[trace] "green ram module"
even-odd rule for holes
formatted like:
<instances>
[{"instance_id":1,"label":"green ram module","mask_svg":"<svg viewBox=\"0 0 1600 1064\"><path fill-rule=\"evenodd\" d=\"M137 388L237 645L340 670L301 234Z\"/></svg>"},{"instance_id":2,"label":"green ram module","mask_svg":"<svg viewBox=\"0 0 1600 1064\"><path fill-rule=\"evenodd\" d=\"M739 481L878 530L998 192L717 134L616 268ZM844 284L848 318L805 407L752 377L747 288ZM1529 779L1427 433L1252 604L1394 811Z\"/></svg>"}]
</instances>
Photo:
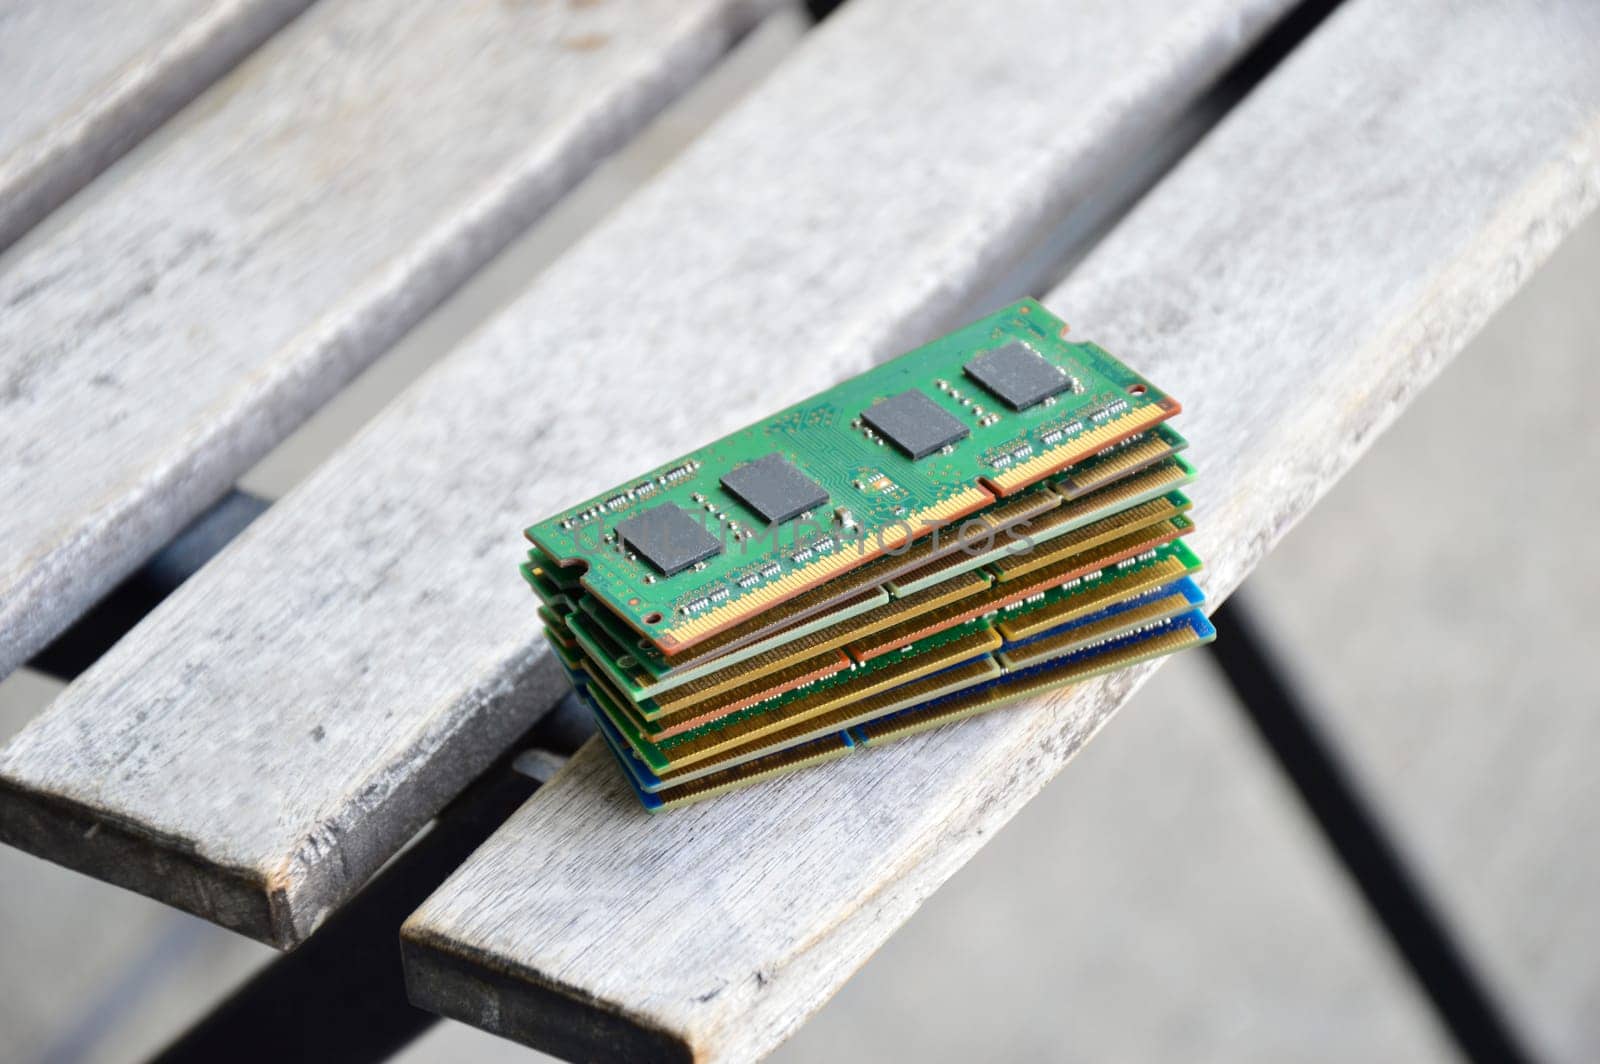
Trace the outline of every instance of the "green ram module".
<instances>
[{"instance_id":1,"label":"green ram module","mask_svg":"<svg viewBox=\"0 0 1600 1064\"><path fill-rule=\"evenodd\" d=\"M643 805L651 813L683 805L804 767L877 746L1109 672L1213 641L1215 632L1200 611L1192 609L1165 622L1041 666L947 683L942 674L878 696L863 722L841 724L841 729L783 745L765 745L751 753L664 777L649 771L610 725L610 715L596 712L601 732ZM903 701L912 703L905 708L892 708Z\"/></svg>"},{"instance_id":2,"label":"green ram module","mask_svg":"<svg viewBox=\"0 0 1600 1064\"><path fill-rule=\"evenodd\" d=\"M1094 576L1072 581L1002 609L995 624L1008 644L1022 641L1087 616L1115 603L1122 602L1200 571L1202 561L1183 540L1179 539L1141 556L1121 563Z\"/></svg>"},{"instance_id":3,"label":"green ram module","mask_svg":"<svg viewBox=\"0 0 1600 1064\"><path fill-rule=\"evenodd\" d=\"M652 725L640 719L629 701L591 672L591 687L607 692L606 712L613 727L624 736L634 751L654 772L671 772L781 731L934 672L979 659L989 662L1002 641L982 619L931 636L903 657L886 658L819 681L803 689L780 695L762 704L728 715L658 742L651 734Z\"/></svg>"},{"instance_id":4,"label":"green ram module","mask_svg":"<svg viewBox=\"0 0 1600 1064\"><path fill-rule=\"evenodd\" d=\"M809 590L1091 458L1111 463L1121 442L1148 432L1180 409L1175 401L1096 345L1067 341L1063 323L1030 299L974 323L530 527L526 535L563 573L535 587L547 593L570 584L569 573L581 573L581 586L664 653L672 656Z\"/></svg>"},{"instance_id":5,"label":"green ram module","mask_svg":"<svg viewBox=\"0 0 1600 1064\"><path fill-rule=\"evenodd\" d=\"M1147 433L1132 437L1071 468L1051 481L1052 488L1066 499L1077 499L1180 452L1187 447L1187 441L1168 424L1162 424Z\"/></svg>"},{"instance_id":6,"label":"green ram module","mask_svg":"<svg viewBox=\"0 0 1600 1064\"><path fill-rule=\"evenodd\" d=\"M943 546L937 534L898 558L882 558L854 572L852 578L877 570L899 597L888 603L883 591L863 592L846 589L838 606L783 626L761 639L730 651L719 649L735 629L671 660L577 586L558 587L552 580L563 576L535 547L523 573L547 605L559 607L564 616L579 608L571 599L579 597L584 617L568 622L565 638L583 641L591 659L606 671L609 680L641 706L647 719L655 718L648 701L687 685L705 689L713 676L728 676L726 687L754 675L744 664L756 659L773 672L830 646L841 646L943 603L933 600L919 607L915 601L972 569L1006 555L1021 564L1036 558L1035 569L1058 556L1093 547L1120 526L1144 523L1188 509L1188 500L1179 492L1158 494L1175 483L1188 483L1194 471L1180 459L1159 460L1159 455L1184 446L1181 437L1162 426L1129 446L1114 448L1125 469L1123 479L1062 506L1047 509L1034 505L1017 510L1017 502L997 504L980 513L988 527L975 537L976 518L963 524L960 538L947 532ZM1105 455L1076 466L1074 472L1097 476ZM1126 469L1146 466L1155 450L1157 463L1128 475ZM1027 543L1013 543L1026 529ZM901 583L914 577L914 587ZM1137 523L1141 510L1150 512ZM780 609L802 602L798 598Z\"/></svg>"},{"instance_id":7,"label":"green ram module","mask_svg":"<svg viewBox=\"0 0 1600 1064\"><path fill-rule=\"evenodd\" d=\"M1180 539L1100 573L973 617L963 617L956 625L929 633L899 653L874 658L851 669L675 735L658 740L659 725L647 720L604 672L586 658L591 687L605 690L610 722L652 771L669 775L687 765L744 746L758 738L793 732L793 725L860 702L882 690L892 689L937 670L999 650L999 641L986 638L989 626L994 623L1008 642L1087 616L1115 603L1129 600L1200 570L1201 562Z\"/></svg>"},{"instance_id":8,"label":"green ram module","mask_svg":"<svg viewBox=\"0 0 1600 1064\"><path fill-rule=\"evenodd\" d=\"M1189 509L1187 497L1169 488L1192 481L1195 471L1181 458L1169 458L1090 494L1024 521L994 520L985 541L994 543L989 551L982 551L966 537L947 536L943 547L930 539L898 558L880 558L857 574L877 568L895 591L895 582L916 573L915 587L905 587L904 594L932 586L1008 553L1022 561L1034 554L1045 560L1044 546L1075 538L1075 549L1085 550L1096 541L1085 536L1101 526L1110 528L1142 507L1164 506L1160 516ZM844 621L859 617L853 635L862 636L892 620L876 621L889 602L885 591L846 590L835 607L779 628L756 641L720 653L702 654L730 632L676 659L669 659L592 597L581 597L587 620L574 625L574 635L589 644L591 654L604 665L614 683L638 703L721 671L823 630L840 633L853 630ZM524 574L546 602L565 600L565 593L550 582L548 558L523 567ZM929 560L949 559L958 552L957 564L942 566L937 573L927 573ZM1028 542L1020 546L1010 540L1025 533ZM821 649L821 640L810 640L810 649ZM979 515L999 514L1004 504ZM849 639L838 638L830 645L841 645ZM1017 554L1025 546L1029 554Z\"/></svg>"},{"instance_id":9,"label":"green ram module","mask_svg":"<svg viewBox=\"0 0 1600 1064\"><path fill-rule=\"evenodd\" d=\"M573 635L582 642L620 690L636 703L647 704L688 686L713 694L721 687L711 685L718 677L729 677L721 686L782 668L828 648L843 646L946 605L941 589L949 587L952 598L979 589L963 583L975 578L972 571L1006 558L1021 563L1037 556L1041 564L1027 568L1030 573L1061 558L1092 550L1125 531L1152 525L1187 511L1190 502L1181 492L1171 492L1127 508L1111 517L1092 520L1099 511L1087 508L1079 515L1056 509L1045 516L1054 520L1028 525L1027 542L1018 543L1008 530L983 543L970 544L926 570L916 570L909 584L891 584L894 600L859 598L847 608L809 619L797 627L783 630L762 641L676 672L667 670L667 659L596 601L586 597L581 606L585 616L572 624Z\"/></svg>"}]
</instances>

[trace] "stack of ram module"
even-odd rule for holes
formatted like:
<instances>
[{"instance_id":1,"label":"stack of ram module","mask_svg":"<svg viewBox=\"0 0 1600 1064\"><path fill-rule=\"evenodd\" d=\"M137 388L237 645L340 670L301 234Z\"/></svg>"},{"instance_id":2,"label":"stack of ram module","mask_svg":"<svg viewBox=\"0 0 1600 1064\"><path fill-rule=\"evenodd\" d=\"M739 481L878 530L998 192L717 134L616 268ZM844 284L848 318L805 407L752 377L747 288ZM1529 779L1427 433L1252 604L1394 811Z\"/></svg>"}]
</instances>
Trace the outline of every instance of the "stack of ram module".
<instances>
[{"instance_id":1,"label":"stack of ram module","mask_svg":"<svg viewBox=\"0 0 1600 1064\"><path fill-rule=\"evenodd\" d=\"M1192 575L1201 564L1182 539L1193 527L1183 489L1193 477L1182 439L1167 423L1179 404L1093 343L1069 342L1064 325L1040 305L1027 300L852 379L528 529L534 547L523 572L539 596L547 633L645 808L664 809L857 751L1100 673L1211 640Z\"/></svg>"}]
</instances>

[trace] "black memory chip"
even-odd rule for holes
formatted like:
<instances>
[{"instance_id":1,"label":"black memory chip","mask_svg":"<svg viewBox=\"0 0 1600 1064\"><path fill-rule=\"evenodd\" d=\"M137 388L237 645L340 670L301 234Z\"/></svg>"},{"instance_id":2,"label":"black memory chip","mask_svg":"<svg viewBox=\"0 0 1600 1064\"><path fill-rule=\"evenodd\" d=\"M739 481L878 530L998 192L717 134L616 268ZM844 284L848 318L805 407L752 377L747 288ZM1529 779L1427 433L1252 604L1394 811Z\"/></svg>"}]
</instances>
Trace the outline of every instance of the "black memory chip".
<instances>
[{"instance_id":1,"label":"black memory chip","mask_svg":"<svg viewBox=\"0 0 1600 1064\"><path fill-rule=\"evenodd\" d=\"M1013 341L999 348L983 353L965 365L964 372L1016 411L1025 410L1072 386L1072 379L1062 370L1019 341Z\"/></svg>"},{"instance_id":2,"label":"black memory chip","mask_svg":"<svg viewBox=\"0 0 1600 1064\"><path fill-rule=\"evenodd\" d=\"M970 435L968 428L918 390L910 390L876 402L862 414L863 420L879 435L916 461Z\"/></svg>"},{"instance_id":3,"label":"black memory chip","mask_svg":"<svg viewBox=\"0 0 1600 1064\"><path fill-rule=\"evenodd\" d=\"M666 576L671 576L721 552L721 544L696 518L678 506L667 503L642 512L619 523L616 532L625 546Z\"/></svg>"},{"instance_id":4,"label":"black memory chip","mask_svg":"<svg viewBox=\"0 0 1600 1064\"><path fill-rule=\"evenodd\" d=\"M782 455L774 453L735 468L719 480L722 486L769 524L787 521L805 512L825 505L829 498L827 492L817 483L800 471Z\"/></svg>"}]
</instances>

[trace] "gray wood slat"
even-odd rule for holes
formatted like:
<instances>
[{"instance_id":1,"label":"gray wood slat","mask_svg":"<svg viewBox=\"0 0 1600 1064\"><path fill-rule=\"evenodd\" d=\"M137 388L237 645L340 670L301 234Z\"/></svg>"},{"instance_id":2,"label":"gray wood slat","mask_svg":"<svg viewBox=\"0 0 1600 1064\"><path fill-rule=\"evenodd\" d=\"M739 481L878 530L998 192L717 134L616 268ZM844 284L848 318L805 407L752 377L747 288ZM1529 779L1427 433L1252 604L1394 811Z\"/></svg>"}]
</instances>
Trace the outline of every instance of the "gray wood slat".
<instances>
[{"instance_id":1,"label":"gray wood slat","mask_svg":"<svg viewBox=\"0 0 1600 1064\"><path fill-rule=\"evenodd\" d=\"M774 0L658 0L629 4L393 4L375 0L334 0L314 7L196 102L176 134L121 167L108 193L22 246L0 274L0 606L0 676L22 662L219 495L245 470L689 82Z\"/></svg>"},{"instance_id":2,"label":"gray wood slat","mask_svg":"<svg viewBox=\"0 0 1600 1064\"><path fill-rule=\"evenodd\" d=\"M13 0L0 8L0 100L5 100L5 119L0 124L0 250L7 246L309 4L310 0L145 0L134 4L109 0Z\"/></svg>"},{"instance_id":3,"label":"gray wood slat","mask_svg":"<svg viewBox=\"0 0 1600 1064\"><path fill-rule=\"evenodd\" d=\"M1159 0L1062 5L1050 0L1013 0L1003 8L957 0L852 0L753 94L608 221L158 609L0 753L0 838L281 945L299 940L548 705L561 683L514 567L526 547L519 532L533 518L849 374L944 325L939 319L1197 92L1282 8L1280 0ZM1015 34L995 34L996 20L1061 47L1019 51Z\"/></svg>"},{"instance_id":4,"label":"gray wood slat","mask_svg":"<svg viewBox=\"0 0 1600 1064\"><path fill-rule=\"evenodd\" d=\"M1256 574L1252 601L1278 640L1324 730L1342 750L1486 980L1540 1061L1600 1060L1600 966L1594 962L1600 935L1600 780L1593 768L1600 742L1600 700L1590 662L1600 641L1600 570L1589 553L1591 530L1600 525L1600 498L1589 485L1600 456L1592 403L1600 390L1600 304L1593 298L1600 273L1600 216L1592 216L1364 462ZM1348 545L1335 555L1315 547L1331 541ZM1380 588L1383 610L1369 608L1373 588ZM1360 613L1360 624L1327 623Z\"/></svg>"},{"instance_id":5,"label":"gray wood slat","mask_svg":"<svg viewBox=\"0 0 1600 1064\"><path fill-rule=\"evenodd\" d=\"M1180 655L1153 676L1079 760L1047 787L915 913L817 1015L771 1056L775 1064L917 1061L932 1064L1002 1061L1147 1062L1151 1064L1349 1064L1354 1061L1461 1062L1379 925L1369 917L1331 850L1309 825L1292 785L1269 756L1213 664L1200 655Z\"/></svg>"},{"instance_id":6,"label":"gray wood slat","mask_svg":"<svg viewBox=\"0 0 1600 1064\"><path fill-rule=\"evenodd\" d=\"M1224 598L1600 197L1600 10L1582 0L1548 5L1354 2L1343 6L1188 157L1049 298L1077 330L1129 358L1187 404L1182 426L1202 475L1193 494L1209 593ZM426 1008L574 1056L630 1045L667 1057L744 1061L771 1049L818 1007L931 893L1050 779L1154 669L1148 666L660 818L640 813L603 748L587 746L409 919L403 931L412 999Z\"/></svg>"}]
</instances>

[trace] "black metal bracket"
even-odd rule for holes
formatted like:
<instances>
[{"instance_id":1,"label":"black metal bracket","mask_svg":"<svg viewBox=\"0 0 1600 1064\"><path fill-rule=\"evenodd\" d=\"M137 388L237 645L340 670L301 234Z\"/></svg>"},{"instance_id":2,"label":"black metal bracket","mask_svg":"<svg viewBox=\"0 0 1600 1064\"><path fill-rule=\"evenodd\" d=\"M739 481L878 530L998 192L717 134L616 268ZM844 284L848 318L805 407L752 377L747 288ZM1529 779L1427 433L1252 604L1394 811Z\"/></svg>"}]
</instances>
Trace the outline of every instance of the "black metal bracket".
<instances>
[{"instance_id":1,"label":"black metal bracket","mask_svg":"<svg viewBox=\"0 0 1600 1064\"><path fill-rule=\"evenodd\" d=\"M328 1060L357 1064L386 1060L440 1019L408 1003L396 933L406 917L521 805L543 782L519 769L518 760L530 749L566 758L594 733L593 721L571 693L446 808L429 829L300 947L272 962L154 1059L162 1064L208 1064L221 1060L269 1061Z\"/></svg>"},{"instance_id":2,"label":"black metal bracket","mask_svg":"<svg viewBox=\"0 0 1600 1064\"><path fill-rule=\"evenodd\" d=\"M1246 599L1237 592L1211 616L1218 636L1208 651L1245 712L1338 857L1456 1045L1470 1061L1513 1062L1532 1059L1494 999L1489 994L1404 855L1393 842L1331 742L1322 733L1261 633Z\"/></svg>"},{"instance_id":3,"label":"black metal bracket","mask_svg":"<svg viewBox=\"0 0 1600 1064\"><path fill-rule=\"evenodd\" d=\"M821 21L843 6L844 0L804 0L804 9L814 24Z\"/></svg>"}]
</instances>

